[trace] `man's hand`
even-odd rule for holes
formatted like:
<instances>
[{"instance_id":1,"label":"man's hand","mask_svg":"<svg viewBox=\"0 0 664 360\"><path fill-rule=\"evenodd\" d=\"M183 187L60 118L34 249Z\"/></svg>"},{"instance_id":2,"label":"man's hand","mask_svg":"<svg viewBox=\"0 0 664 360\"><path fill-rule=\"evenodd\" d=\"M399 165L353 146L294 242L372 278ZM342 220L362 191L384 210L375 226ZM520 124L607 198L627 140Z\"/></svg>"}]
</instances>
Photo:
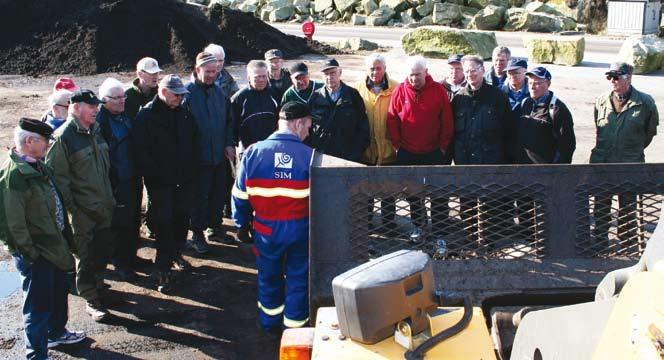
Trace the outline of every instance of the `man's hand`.
<instances>
[{"instance_id":1,"label":"man's hand","mask_svg":"<svg viewBox=\"0 0 664 360\"><path fill-rule=\"evenodd\" d=\"M225 146L225 154L228 159L232 161L235 161L236 155L235 147L231 146L227 146L226 148Z\"/></svg>"},{"instance_id":2,"label":"man's hand","mask_svg":"<svg viewBox=\"0 0 664 360\"><path fill-rule=\"evenodd\" d=\"M241 228L240 228L237 233L238 240L239 240L243 243L247 244L253 242L253 239L251 237L250 227L249 226L245 226Z\"/></svg>"}]
</instances>

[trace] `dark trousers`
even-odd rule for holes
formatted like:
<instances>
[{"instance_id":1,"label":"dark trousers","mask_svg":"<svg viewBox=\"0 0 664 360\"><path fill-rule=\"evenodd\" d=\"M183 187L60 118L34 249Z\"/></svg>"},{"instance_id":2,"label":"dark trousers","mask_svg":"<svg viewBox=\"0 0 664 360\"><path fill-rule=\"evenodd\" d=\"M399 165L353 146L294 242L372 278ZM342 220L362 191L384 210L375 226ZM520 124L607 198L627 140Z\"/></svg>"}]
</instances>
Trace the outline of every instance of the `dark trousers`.
<instances>
[{"instance_id":1,"label":"dark trousers","mask_svg":"<svg viewBox=\"0 0 664 360\"><path fill-rule=\"evenodd\" d=\"M46 360L48 351L47 347L48 339L56 339L64 333L68 317L68 297L69 281L68 274L58 268L52 263L41 257L32 263L27 261L17 253L13 255L14 263L21 276L24 299L23 308L24 330L27 359Z\"/></svg>"},{"instance_id":2,"label":"dark trousers","mask_svg":"<svg viewBox=\"0 0 664 360\"><path fill-rule=\"evenodd\" d=\"M196 192L194 204L191 213L191 231L202 231L208 228L217 228L221 226L224 201L224 195L226 191L226 167L225 161L215 165L203 165L199 166L198 176L196 180Z\"/></svg>"},{"instance_id":3,"label":"dark trousers","mask_svg":"<svg viewBox=\"0 0 664 360\"><path fill-rule=\"evenodd\" d=\"M116 267L128 269L133 267L137 249L138 241L138 228L139 224L136 220L137 211L140 215L140 203L138 203L139 197L137 193L139 183L142 188L142 186L139 179L132 178L121 181L117 185L114 192L116 203L114 210L111 228L116 243L115 254L115 262Z\"/></svg>"},{"instance_id":4,"label":"dark trousers","mask_svg":"<svg viewBox=\"0 0 664 360\"><path fill-rule=\"evenodd\" d=\"M99 296L98 291L103 280L103 273L109 261L114 254L115 244L110 225L112 219L101 221L96 221L88 216L83 210L78 210L72 217L72 226L74 237L74 241L76 248L75 255L77 259L76 278L76 284L79 295L88 301L96 300Z\"/></svg>"},{"instance_id":5,"label":"dark trousers","mask_svg":"<svg viewBox=\"0 0 664 360\"><path fill-rule=\"evenodd\" d=\"M617 195L618 201L617 218L618 216L617 234L621 247L625 249L638 243L637 227L638 229L637 199L636 194L622 193ZM597 239L596 246L598 251L606 251L609 245L608 240L609 229L611 220L611 207L613 195L599 195L595 197L594 217L595 221L595 235Z\"/></svg>"},{"instance_id":6,"label":"dark trousers","mask_svg":"<svg viewBox=\"0 0 664 360\"><path fill-rule=\"evenodd\" d=\"M450 161L444 157L439 149L429 153L419 154L409 152L402 148L397 151L397 165L449 165ZM432 231L435 235L444 235L446 232L446 226L449 222L448 219L449 213L448 198L444 197L439 197L434 194L429 194L431 203ZM411 219L414 225L421 228L425 226L427 221L426 210L424 203L425 199L423 196L415 197L407 197L406 201L410 204L410 213Z\"/></svg>"},{"instance_id":7,"label":"dark trousers","mask_svg":"<svg viewBox=\"0 0 664 360\"><path fill-rule=\"evenodd\" d=\"M235 163L228 161L224 161L226 174L226 180L225 187L223 195L223 203L226 208L228 213L231 214L231 196L232 190L234 183L234 173ZM231 218L230 215L227 217Z\"/></svg>"},{"instance_id":8,"label":"dark trousers","mask_svg":"<svg viewBox=\"0 0 664 360\"><path fill-rule=\"evenodd\" d=\"M152 202L150 209L150 218L155 231L157 246L156 264L159 270L163 272L169 271L174 260L181 255L187 236L189 224L189 213L193 191L192 184L185 185L170 185L158 186L152 185L147 188Z\"/></svg>"}]
</instances>

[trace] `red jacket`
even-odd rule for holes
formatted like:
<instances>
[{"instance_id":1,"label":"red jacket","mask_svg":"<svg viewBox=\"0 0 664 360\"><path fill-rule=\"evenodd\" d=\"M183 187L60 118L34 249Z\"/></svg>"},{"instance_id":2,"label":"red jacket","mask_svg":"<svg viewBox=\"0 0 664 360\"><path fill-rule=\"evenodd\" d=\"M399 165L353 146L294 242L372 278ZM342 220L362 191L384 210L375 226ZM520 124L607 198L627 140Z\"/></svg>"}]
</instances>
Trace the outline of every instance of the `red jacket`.
<instances>
[{"instance_id":1,"label":"red jacket","mask_svg":"<svg viewBox=\"0 0 664 360\"><path fill-rule=\"evenodd\" d=\"M392 93L387 119L388 130L393 146L397 149L402 148L409 152L422 154L431 152L437 149L443 149L448 154L454 132L454 123L452 110L446 90L441 84L434 81L431 76L427 74L425 86L418 92L414 89L407 79L398 86Z\"/></svg>"}]
</instances>

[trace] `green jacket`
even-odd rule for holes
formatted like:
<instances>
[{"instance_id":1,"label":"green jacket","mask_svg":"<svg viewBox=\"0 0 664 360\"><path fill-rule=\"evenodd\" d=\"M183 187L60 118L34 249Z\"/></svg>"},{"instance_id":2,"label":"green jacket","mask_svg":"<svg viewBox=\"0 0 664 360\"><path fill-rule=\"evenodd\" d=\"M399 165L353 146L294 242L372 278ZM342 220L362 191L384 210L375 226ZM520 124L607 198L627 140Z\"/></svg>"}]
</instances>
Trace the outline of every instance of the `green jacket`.
<instances>
[{"instance_id":1,"label":"green jacket","mask_svg":"<svg viewBox=\"0 0 664 360\"><path fill-rule=\"evenodd\" d=\"M630 98L620 114L615 112L610 100L611 92L599 97L596 101L594 111L594 120L596 128L596 147L591 151L590 163L616 163L645 162L644 150L650 143L656 132L659 121L657 108L652 97L644 93L638 91L632 87Z\"/></svg>"},{"instance_id":2,"label":"green jacket","mask_svg":"<svg viewBox=\"0 0 664 360\"><path fill-rule=\"evenodd\" d=\"M100 131L99 125L95 123L91 126L90 131L80 127L77 120L70 116L66 123L54 132L55 141L46 155L46 162L54 170L56 185L62 194L65 205L72 216L72 226L75 234L88 231L96 226L100 228L109 227L115 203L113 197L109 174L110 165L109 154L109 148ZM81 219L91 220L82 224Z\"/></svg>"},{"instance_id":3,"label":"green jacket","mask_svg":"<svg viewBox=\"0 0 664 360\"><path fill-rule=\"evenodd\" d=\"M27 260L32 262L41 256L61 269L66 271L74 268L74 260L71 254L71 230L68 225L66 216L64 216L64 231L60 231L57 223L56 212L56 202L53 190L55 184L52 172L46 165L40 162L44 173L39 172L14 152L10 150L9 158L0 171L0 240L11 254L18 252Z\"/></svg>"},{"instance_id":4,"label":"green jacket","mask_svg":"<svg viewBox=\"0 0 664 360\"><path fill-rule=\"evenodd\" d=\"M124 114L133 122L141 106L143 106L154 98L157 93L157 88L155 88L147 94L142 92L138 86L139 80L137 77L132 83L130 87L125 90L125 95L126 97Z\"/></svg>"}]
</instances>

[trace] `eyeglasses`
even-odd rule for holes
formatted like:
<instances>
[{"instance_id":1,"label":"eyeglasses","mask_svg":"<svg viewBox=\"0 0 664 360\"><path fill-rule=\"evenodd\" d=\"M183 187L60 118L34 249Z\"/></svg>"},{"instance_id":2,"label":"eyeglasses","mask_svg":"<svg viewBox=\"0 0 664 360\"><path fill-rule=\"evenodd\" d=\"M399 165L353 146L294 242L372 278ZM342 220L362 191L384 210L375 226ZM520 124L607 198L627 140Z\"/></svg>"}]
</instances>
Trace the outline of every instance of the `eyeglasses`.
<instances>
[{"instance_id":1,"label":"eyeglasses","mask_svg":"<svg viewBox=\"0 0 664 360\"><path fill-rule=\"evenodd\" d=\"M126 100L127 98L126 94L121 96L114 96L116 97L111 96L107 96L107 98L114 100L121 100L119 99Z\"/></svg>"},{"instance_id":2,"label":"eyeglasses","mask_svg":"<svg viewBox=\"0 0 664 360\"><path fill-rule=\"evenodd\" d=\"M66 108L70 107L69 106L68 104L65 105L61 104L55 104L54 106Z\"/></svg>"},{"instance_id":3,"label":"eyeglasses","mask_svg":"<svg viewBox=\"0 0 664 360\"><path fill-rule=\"evenodd\" d=\"M480 68L478 67L474 67L476 68L469 68L464 70L463 72L466 74L474 74L478 72Z\"/></svg>"}]
</instances>

